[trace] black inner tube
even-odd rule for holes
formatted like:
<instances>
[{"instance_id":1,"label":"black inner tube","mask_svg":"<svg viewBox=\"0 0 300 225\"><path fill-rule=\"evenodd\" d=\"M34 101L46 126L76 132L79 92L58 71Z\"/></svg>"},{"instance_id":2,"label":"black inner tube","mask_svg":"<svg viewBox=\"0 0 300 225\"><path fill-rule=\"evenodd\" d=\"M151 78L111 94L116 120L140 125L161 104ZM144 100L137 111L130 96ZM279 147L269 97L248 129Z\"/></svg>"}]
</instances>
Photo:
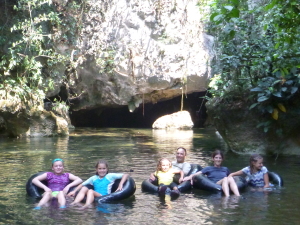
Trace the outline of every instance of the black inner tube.
<instances>
[{"instance_id":1,"label":"black inner tube","mask_svg":"<svg viewBox=\"0 0 300 225\"><path fill-rule=\"evenodd\" d=\"M156 179L153 181L149 180L151 179L147 179L143 181L141 186L142 190L142 191L150 193L157 193L158 191L158 180ZM184 192L189 191L192 187L190 181L185 181L179 184L178 179L179 181L180 175L178 174L177 173L174 177L173 181L179 185L177 186L180 192ZM202 170L202 168L200 165L196 164L191 164L191 169L188 174L187 176L188 176Z\"/></svg>"},{"instance_id":2,"label":"black inner tube","mask_svg":"<svg viewBox=\"0 0 300 225\"><path fill-rule=\"evenodd\" d=\"M115 192L117 189L121 180L122 179L116 179L112 187L112 193L108 195L99 197L100 198L95 198L95 201L100 202L118 201L127 198L131 196L135 193L136 187L135 182L131 177L127 177L129 178L124 182L122 191ZM36 199L41 199L44 191L43 189L38 187L32 183L32 180L36 177L40 175L46 173L44 172L38 172L30 177L27 182L26 185L26 191L28 195L29 196ZM88 189L92 189L94 187L91 185L87 185ZM77 187L73 187L71 188L70 188L69 192L75 189ZM46 185L47 185L47 181L40 181Z\"/></svg>"},{"instance_id":3,"label":"black inner tube","mask_svg":"<svg viewBox=\"0 0 300 225\"><path fill-rule=\"evenodd\" d=\"M284 185L284 183L282 177L278 174L274 172L269 171L268 173L269 177L269 181L274 184L280 186L280 187Z\"/></svg>"},{"instance_id":4,"label":"black inner tube","mask_svg":"<svg viewBox=\"0 0 300 225\"><path fill-rule=\"evenodd\" d=\"M200 174L193 177L193 187L204 190L216 192L214 191L222 191L222 186L215 183L208 178L204 175L202 174ZM233 178L235 181L239 190L243 190L247 185L247 183L244 177L240 176L234 176Z\"/></svg>"}]
</instances>

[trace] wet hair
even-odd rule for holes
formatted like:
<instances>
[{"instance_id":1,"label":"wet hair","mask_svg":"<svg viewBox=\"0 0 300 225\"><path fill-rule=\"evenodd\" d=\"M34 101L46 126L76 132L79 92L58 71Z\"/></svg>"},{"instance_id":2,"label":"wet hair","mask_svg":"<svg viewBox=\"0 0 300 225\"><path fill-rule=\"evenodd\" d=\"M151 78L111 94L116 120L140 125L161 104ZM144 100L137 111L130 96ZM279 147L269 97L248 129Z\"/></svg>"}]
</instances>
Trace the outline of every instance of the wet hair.
<instances>
[{"instance_id":1,"label":"wet hair","mask_svg":"<svg viewBox=\"0 0 300 225\"><path fill-rule=\"evenodd\" d=\"M161 167L162 161L168 161L169 162L169 166L171 169L172 166L171 161L166 158L161 158L158 162L156 171L162 171L162 165Z\"/></svg>"},{"instance_id":2,"label":"wet hair","mask_svg":"<svg viewBox=\"0 0 300 225\"><path fill-rule=\"evenodd\" d=\"M185 157L187 155L187 151L184 147L181 147L177 148L176 152L181 149L184 150L185 154Z\"/></svg>"},{"instance_id":3,"label":"wet hair","mask_svg":"<svg viewBox=\"0 0 300 225\"><path fill-rule=\"evenodd\" d=\"M98 168L99 164L104 164L106 166L107 170L107 175L109 170L109 169L107 161L101 159L101 160L98 161L95 166L96 170ZM96 174L97 175L99 175L97 171Z\"/></svg>"},{"instance_id":4,"label":"wet hair","mask_svg":"<svg viewBox=\"0 0 300 225\"><path fill-rule=\"evenodd\" d=\"M217 155L221 155L221 156L224 161L224 156L223 152L217 149L212 153L212 158L213 158Z\"/></svg>"},{"instance_id":5,"label":"wet hair","mask_svg":"<svg viewBox=\"0 0 300 225\"><path fill-rule=\"evenodd\" d=\"M260 155L258 154L252 154L250 157L249 161L250 167L250 173L253 174L254 172L254 167L253 162L255 163L259 160L264 158Z\"/></svg>"},{"instance_id":6,"label":"wet hair","mask_svg":"<svg viewBox=\"0 0 300 225\"><path fill-rule=\"evenodd\" d=\"M53 159L52 162L52 166L53 166L55 162L60 161L64 164L64 161L61 159L59 158L55 158L57 159Z\"/></svg>"}]
</instances>

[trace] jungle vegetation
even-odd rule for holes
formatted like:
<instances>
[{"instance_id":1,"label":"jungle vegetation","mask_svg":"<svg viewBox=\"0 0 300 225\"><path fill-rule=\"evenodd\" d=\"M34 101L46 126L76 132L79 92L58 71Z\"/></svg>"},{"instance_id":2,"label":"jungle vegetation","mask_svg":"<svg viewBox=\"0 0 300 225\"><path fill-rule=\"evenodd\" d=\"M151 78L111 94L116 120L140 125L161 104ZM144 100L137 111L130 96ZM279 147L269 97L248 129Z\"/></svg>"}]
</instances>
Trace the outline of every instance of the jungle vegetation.
<instances>
[{"instance_id":1,"label":"jungle vegetation","mask_svg":"<svg viewBox=\"0 0 300 225\"><path fill-rule=\"evenodd\" d=\"M263 116L257 127L262 127L264 131L275 130L280 135L282 131L282 125L280 121L300 114L300 103L296 101L299 97L300 67L300 52L299 48L300 30L300 4L298 0L251 0L247 1L233 0L199 0L198 4L199 8L204 15L205 31L215 37L215 58L213 65L214 76L210 84L210 93L217 98L222 98L228 101L234 101L241 98L250 102L249 110L255 110ZM20 102L30 110L34 106L40 106L54 88L56 83L64 83L67 88L73 75L76 79L76 69L79 64L79 60L76 56L76 48L63 51L57 47L61 44L69 44L76 47L76 40L82 25L82 18L86 9L86 0L70 0L64 5L59 5L56 0L12 0L2 3L1 11L3 15L0 19L1 26L0 33L0 99L14 99Z\"/></svg>"},{"instance_id":2,"label":"jungle vegetation","mask_svg":"<svg viewBox=\"0 0 300 225\"><path fill-rule=\"evenodd\" d=\"M57 47L61 45L65 45L74 44L78 33L81 27L81 21L83 5L84 2L79 0L69 1L66 5L62 6L51 0L15 0L2 2L1 12L3 16L0 20L1 25L0 34L0 98L17 104L21 103L25 110L30 111L34 108L39 107L43 107L43 101L47 98L47 94L54 90L56 83L68 85L69 81L68 76L75 73L77 65L73 50L62 50ZM61 100L57 99L58 103Z\"/></svg>"},{"instance_id":3,"label":"jungle vegetation","mask_svg":"<svg viewBox=\"0 0 300 225\"><path fill-rule=\"evenodd\" d=\"M206 15L207 22L206 31L215 37L215 59L213 63L214 75L210 83L210 93L215 97L231 102L242 98L245 101L250 101L249 110L254 110L257 114L262 116L257 127L261 127L265 132L274 131L278 136L282 135L285 119L300 115L299 93L300 79L300 2L297 0L260 0L256 1L252 0L247 1L233 0L221 0L205 1L199 1L199 7Z\"/></svg>"}]
</instances>

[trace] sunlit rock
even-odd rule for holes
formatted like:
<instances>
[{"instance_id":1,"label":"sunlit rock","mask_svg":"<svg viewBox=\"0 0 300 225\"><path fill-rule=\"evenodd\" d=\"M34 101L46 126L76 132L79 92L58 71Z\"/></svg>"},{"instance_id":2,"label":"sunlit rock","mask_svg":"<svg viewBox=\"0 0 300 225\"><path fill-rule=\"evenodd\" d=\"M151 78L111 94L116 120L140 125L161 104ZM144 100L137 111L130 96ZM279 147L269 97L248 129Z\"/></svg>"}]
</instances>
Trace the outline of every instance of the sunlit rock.
<instances>
[{"instance_id":1,"label":"sunlit rock","mask_svg":"<svg viewBox=\"0 0 300 225\"><path fill-rule=\"evenodd\" d=\"M31 122L30 122L28 131L27 131L25 136L35 137L46 136L53 136L60 135L64 136L69 134L68 125L68 124L65 119L61 117L56 115L52 112L43 111L39 116L35 117L36 116L33 117ZM23 135L24 137L24 134L20 134Z\"/></svg>"},{"instance_id":2,"label":"sunlit rock","mask_svg":"<svg viewBox=\"0 0 300 225\"><path fill-rule=\"evenodd\" d=\"M154 103L164 100L171 99L182 94L182 87L186 93L205 91L211 74L209 63L213 57L213 37L204 33L200 10L197 6L198 0L186 1L181 0L157 2L156 1L136 0L121 1L117 0L88 0L82 23L82 29L74 46L66 46L66 53L74 48L73 60L78 64L76 76L69 75L70 88L73 93L70 99L72 110L89 109L97 107L112 107L128 105L129 110L133 111L142 103ZM64 49L60 45L60 50Z\"/></svg>"},{"instance_id":3,"label":"sunlit rock","mask_svg":"<svg viewBox=\"0 0 300 225\"><path fill-rule=\"evenodd\" d=\"M113 0L85 0L79 12L71 7L68 0L54 0L49 2L57 11L61 12L62 23L71 18L76 19L73 23L75 28L68 27L68 32L59 26L45 25L45 31L67 37L48 44L57 52L70 58L70 65L56 63L50 70L46 65L42 73L55 75L51 86L40 99L36 99L33 92L31 97L35 104L39 104L39 109L34 108L32 113L27 110L33 107L28 99L8 99L5 92L0 103L0 133L15 136L25 135L36 136L44 136L62 134L68 134L67 128L71 126L68 115L60 115L53 111L55 116L61 117L65 121L49 116L46 109L40 109L45 99L52 99L58 95L62 97L62 91L65 98L57 98L67 102L73 111L109 107L128 106L129 112L134 112L136 108L145 103L155 103L182 95L207 90L207 84L211 75L210 62L214 56L213 46L214 38L204 32L204 26L201 13L197 5L199 0L183 1L185 0L166 1L129 0L125 1ZM36 11L32 16L41 15L45 12ZM28 16L28 20L36 20ZM192 124L185 127L191 128ZM5 10L5 14L10 11Z\"/></svg>"},{"instance_id":4,"label":"sunlit rock","mask_svg":"<svg viewBox=\"0 0 300 225\"><path fill-rule=\"evenodd\" d=\"M192 129L194 125L193 123L190 115L189 112L185 111L182 111L168 115L163 116L158 119L153 123L152 128L155 129Z\"/></svg>"},{"instance_id":5,"label":"sunlit rock","mask_svg":"<svg viewBox=\"0 0 300 225\"><path fill-rule=\"evenodd\" d=\"M52 110L52 106L48 109L50 111L44 110L43 103L38 101L34 105L30 105L30 110L26 106L21 103L21 99L16 95L12 96L10 95L6 95L7 100L0 100L0 130L2 136L18 137L31 136L29 137L46 136L54 136L59 135L64 136L69 134L69 129L71 125L68 113L69 112L64 109L57 107ZM0 94L1 97L1 91Z\"/></svg>"}]
</instances>

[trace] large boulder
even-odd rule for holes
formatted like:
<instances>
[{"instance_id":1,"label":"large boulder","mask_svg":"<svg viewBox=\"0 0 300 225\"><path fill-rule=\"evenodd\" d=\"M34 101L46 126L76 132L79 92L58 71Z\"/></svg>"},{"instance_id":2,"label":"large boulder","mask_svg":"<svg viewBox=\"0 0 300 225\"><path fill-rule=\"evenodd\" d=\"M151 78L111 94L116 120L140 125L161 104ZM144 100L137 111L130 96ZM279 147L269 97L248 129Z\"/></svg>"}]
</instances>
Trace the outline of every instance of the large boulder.
<instances>
[{"instance_id":1,"label":"large boulder","mask_svg":"<svg viewBox=\"0 0 300 225\"><path fill-rule=\"evenodd\" d=\"M6 95L7 99L5 101L4 99L0 100L0 132L2 136L18 137L27 136L33 137L40 136L55 136L57 135L64 136L69 134L69 129L71 126L69 116L67 111L63 109L58 106L55 109L57 110L45 110L42 102L38 102L34 105L30 105L28 108L22 104L21 100L18 96L14 96Z\"/></svg>"},{"instance_id":2,"label":"large boulder","mask_svg":"<svg viewBox=\"0 0 300 225\"><path fill-rule=\"evenodd\" d=\"M134 111L141 103L154 103L164 100L171 99L184 93L189 93L205 91L210 77L210 68L209 63L213 56L213 37L204 33L200 10L197 6L198 0L186 1L182 0L174 1L120 0L87 0L85 13L82 19L82 29L75 46L68 43L59 43L59 49L63 52L74 52L72 56L74 63L78 65L76 74L70 74L69 78L72 95L69 99L72 110L90 109L102 107L114 107L128 105L130 111Z\"/></svg>"},{"instance_id":3,"label":"large boulder","mask_svg":"<svg viewBox=\"0 0 300 225\"><path fill-rule=\"evenodd\" d=\"M172 114L163 116L159 118L153 123L152 128L155 129L192 129L194 125L193 123L190 115L189 112L185 111L181 111Z\"/></svg>"},{"instance_id":4,"label":"large boulder","mask_svg":"<svg viewBox=\"0 0 300 225\"><path fill-rule=\"evenodd\" d=\"M205 91L211 75L210 62L214 55L213 47L214 38L204 32L204 26L201 22L201 12L197 6L198 0L184 1L185 0L167 1L128 0L86 0L83 4L73 7L76 1L60 0L54 0L53 5L60 13L61 20L73 26L51 27L51 23L45 24L45 32L49 31L54 36L59 36L62 32L64 37L57 39L48 45L54 46L53 50L70 58L70 65L58 64L52 65L50 70L46 65L43 72L55 74L53 89L45 90L44 99L31 99L38 108L26 104L25 100L12 100L4 92L4 108L0 107L0 134L6 133L13 136L30 135L30 136L68 134L67 129L71 126L68 116L62 116L56 113L52 114L43 108L43 100L48 99L53 99L59 94L61 100L66 101L74 111L123 106L127 106L132 113L142 103L155 103L189 93ZM64 89L64 98L60 95ZM39 11L34 13L39 16Z\"/></svg>"}]
</instances>

